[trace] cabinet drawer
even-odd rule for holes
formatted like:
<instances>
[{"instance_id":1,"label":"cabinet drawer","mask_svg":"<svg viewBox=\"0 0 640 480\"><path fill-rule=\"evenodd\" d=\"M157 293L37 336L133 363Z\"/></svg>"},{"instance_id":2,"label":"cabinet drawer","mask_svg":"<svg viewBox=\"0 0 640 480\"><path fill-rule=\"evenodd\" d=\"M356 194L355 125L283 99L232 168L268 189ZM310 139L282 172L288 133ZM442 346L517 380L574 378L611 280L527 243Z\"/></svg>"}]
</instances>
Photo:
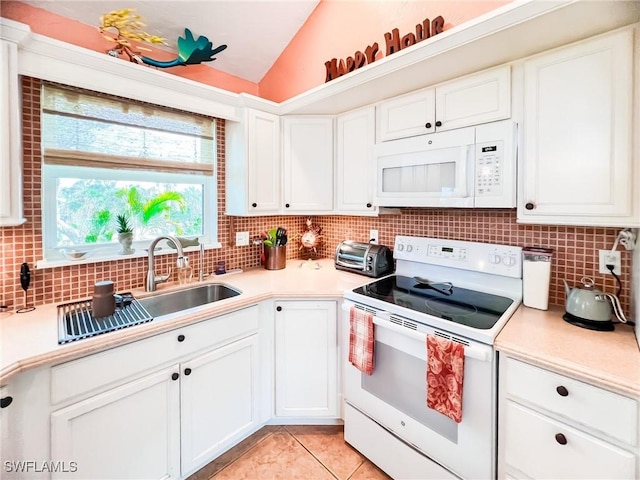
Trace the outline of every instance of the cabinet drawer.
<instances>
[{"instance_id":1,"label":"cabinet drawer","mask_svg":"<svg viewBox=\"0 0 640 480\"><path fill-rule=\"evenodd\" d=\"M504 383L508 395L552 412L566 417L582 425L592 428L630 445L637 445L638 409L638 401L605 390L507 357L505 367L506 379Z\"/></svg>"},{"instance_id":2,"label":"cabinet drawer","mask_svg":"<svg viewBox=\"0 0 640 480\"><path fill-rule=\"evenodd\" d=\"M208 347L216 346L254 331L258 329L258 306L253 306L248 308L217 317L125 345L52 367L51 374L52 403L56 404L89 393L94 394L110 386L126 381L138 375Z\"/></svg>"},{"instance_id":3,"label":"cabinet drawer","mask_svg":"<svg viewBox=\"0 0 640 480\"><path fill-rule=\"evenodd\" d=\"M580 479L636 479L636 459L633 454L542 415L512 402L507 401L506 410L506 421L509 426L505 433L505 455L507 465L520 471L531 478ZM565 445L558 442L566 440ZM565 437L558 439L559 434Z\"/></svg>"}]
</instances>

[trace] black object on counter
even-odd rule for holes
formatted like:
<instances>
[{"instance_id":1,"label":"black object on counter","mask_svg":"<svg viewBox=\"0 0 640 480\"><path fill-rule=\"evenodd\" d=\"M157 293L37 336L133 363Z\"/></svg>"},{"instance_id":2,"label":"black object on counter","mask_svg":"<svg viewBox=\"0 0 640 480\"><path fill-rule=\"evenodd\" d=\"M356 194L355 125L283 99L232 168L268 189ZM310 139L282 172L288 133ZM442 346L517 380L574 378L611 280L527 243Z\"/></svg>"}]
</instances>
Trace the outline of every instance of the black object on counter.
<instances>
[{"instance_id":1,"label":"black object on counter","mask_svg":"<svg viewBox=\"0 0 640 480\"><path fill-rule=\"evenodd\" d=\"M36 308L34 307L28 307L27 300L27 291L30 285L31 275L29 267L27 262L23 262L21 266L20 271L20 280L21 286L25 293L24 307L15 311L18 313L24 313L32 311Z\"/></svg>"}]
</instances>

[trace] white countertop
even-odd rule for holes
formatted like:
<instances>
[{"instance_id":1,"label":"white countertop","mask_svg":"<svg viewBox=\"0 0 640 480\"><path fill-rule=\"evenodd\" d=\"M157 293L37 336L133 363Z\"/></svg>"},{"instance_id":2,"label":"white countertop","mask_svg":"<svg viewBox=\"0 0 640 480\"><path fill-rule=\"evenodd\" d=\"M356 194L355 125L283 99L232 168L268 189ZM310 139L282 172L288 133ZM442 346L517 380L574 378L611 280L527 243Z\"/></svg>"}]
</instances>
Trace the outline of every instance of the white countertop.
<instances>
[{"instance_id":1,"label":"white countertop","mask_svg":"<svg viewBox=\"0 0 640 480\"><path fill-rule=\"evenodd\" d=\"M297 298L301 299L342 298L344 291L371 281L367 276L335 270L332 259L323 259L316 261L292 260L288 262L286 268L281 270L266 270L260 267L241 273L208 277L203 283L223 283L242 291L240 295L179 313L165 316L150 322L65 344L58 345L57 304L38 306L34 311L21 314L13 312L0 314L0 385L4 385L11 376L22 371L48 364L53 365L184 326L273 298ZM148 293L141 289L131 291L136 298L199 285L193 282L187 286L172 284L160 284L156 292ZM317 264L320 268L307 268Z\"/></svg>"},{"instance_id":2,"label":"white countertop","mask_svg":"<svg viewBox=\"0 0 640 480\"><path fill-rule=\"evenodd\" d=\"M187 325L270 299L313 299L342 298L344 291L372 281L368 277L336 270L331 259L317 260L320 269L305 268L317 264L298 260L288 261L286 269L271 271L259 267L242 273L210 277L203 283L223 283L242 291L238 296L157 319L151 322L58 346L57 308L54 304L37 307L34 311L22 314L0 313L0 385L4 385L12 375L28 369L60 363ZM631 327L619 325L614 332L595 332L570 325L562 320L562 309L543 311L521 306L497 337L495 344L497 350L526 361L620 393L640 397L640 351ZM178 289L184 286L162 284L156 294ZM137 298L152 295L140 289L132 292Z\"/></svg>"},{"instance_id":3,"label":"white countertop","mask_svg":"<svg viewBox=\"0 0 640 480\"><path fill-rule=\"evenodd\" d=\"M494 346L499 351L522 360L619 393L640 397L640 350L631 326L617 324L612 332L593 331L570 324L562 319L564 311L558 307L545 311L522 306L510 319L497 338Z\"/></svg>"}]
</instances>

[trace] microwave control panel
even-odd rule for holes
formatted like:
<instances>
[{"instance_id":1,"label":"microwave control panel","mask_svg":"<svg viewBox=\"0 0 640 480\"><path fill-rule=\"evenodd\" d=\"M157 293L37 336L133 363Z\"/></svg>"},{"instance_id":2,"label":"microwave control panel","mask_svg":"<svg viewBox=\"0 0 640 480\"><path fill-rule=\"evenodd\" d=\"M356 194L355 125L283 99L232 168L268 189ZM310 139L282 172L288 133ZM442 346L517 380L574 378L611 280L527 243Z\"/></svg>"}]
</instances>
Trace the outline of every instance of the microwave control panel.
<instances>
[{"instance_id":1,"label":"microwave control panel","mask_svg":"<svg viewBox=\"0 0 640 480\"><path fill-rule=\"evenodd\" d=\"M501 195L503 182L502 161L504 154L504 145L502 141L482 144L477 146L476 157L476 167L475 190L476 196Z\"/></svg>"}]
</instances>

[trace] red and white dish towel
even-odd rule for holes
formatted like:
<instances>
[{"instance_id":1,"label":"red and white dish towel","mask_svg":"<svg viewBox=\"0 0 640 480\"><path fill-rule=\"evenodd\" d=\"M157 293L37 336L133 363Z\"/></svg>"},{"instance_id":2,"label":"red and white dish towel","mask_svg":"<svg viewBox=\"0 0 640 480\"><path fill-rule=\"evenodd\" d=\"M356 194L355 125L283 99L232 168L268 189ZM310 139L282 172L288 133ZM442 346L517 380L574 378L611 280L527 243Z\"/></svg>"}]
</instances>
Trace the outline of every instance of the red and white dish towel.
<instances>
[{"instance_id":1,"label":"red and white dish towel","mask_svg":"<svg viewBox=\"0 0 640 480\"><path fill-rule=\"evenodd\" d=\"M373 314L351 306L350 313L349 361L349 362L362 372L368 375L372 375L374 368L374 335Z\"/></svg>"},{"instance_id":2,"label":"red and white dish towel","mask_svg":"<svg viewBox=\"0 0 640 480\"><path fill-rule=\"evenodd\" d=\"M459 424L462 419L462 400L464 365L464 345L454 341L429 334L426 341L427 345L427 406L449 417Z\"/></svg>"}]
</instances>

